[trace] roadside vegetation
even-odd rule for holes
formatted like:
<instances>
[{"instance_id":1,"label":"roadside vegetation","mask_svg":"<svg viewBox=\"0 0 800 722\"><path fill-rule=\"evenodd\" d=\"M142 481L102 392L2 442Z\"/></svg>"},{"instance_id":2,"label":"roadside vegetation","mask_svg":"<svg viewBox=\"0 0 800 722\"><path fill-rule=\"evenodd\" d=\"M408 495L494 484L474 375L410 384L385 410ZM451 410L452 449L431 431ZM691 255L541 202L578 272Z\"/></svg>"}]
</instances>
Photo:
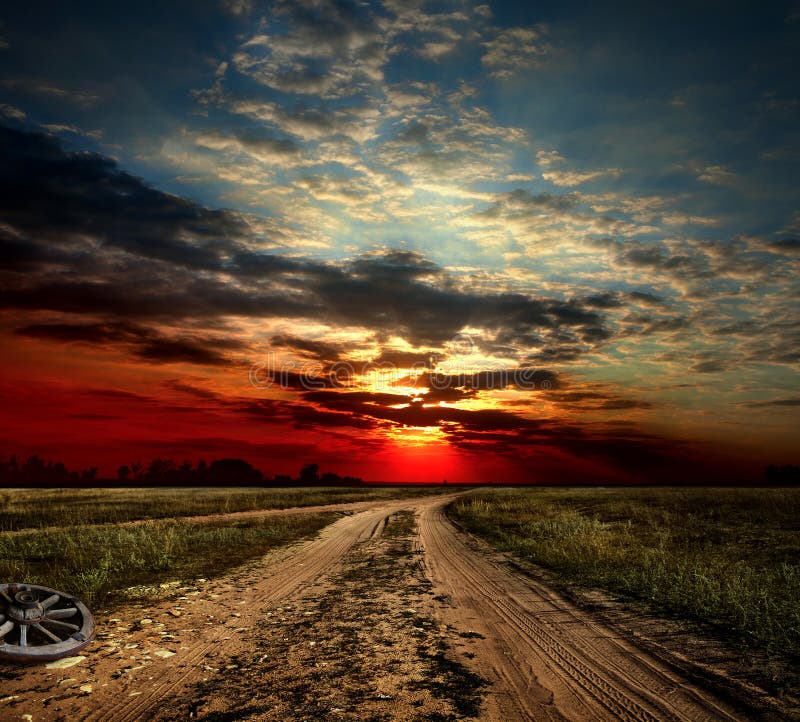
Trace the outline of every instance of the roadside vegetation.
<instances>
[{"instance_id":1,"label":"roadside vegetation","mask_svg":"<svg viewBox=\"0 0 800 722\"><path fill-rule=\"evenodd\" d=\"M403 498L444 491L442 487L408 487L351 488L238 488L234 487L206 488L157 488L29 489L0 489L0 532L51 527L65 527L88 524L111 524L134 520L206 515L265 509L278 509L394 498Z\"/></svg>"},{"instance_id":2,"label":"roadside vegetation","mask_svg":"<svg viewBox=\"0 0 800 722\"><path fill-rule=\"evenodd\" d=\"M231 520L225 519L192 520L185 518L252 510L281 509L413 496L442 491L424 487L346 488L180 488L0 489L0 581L39 584L73 594L94 608L118 603L124 591L139 586L158 589L159 582L214 577L280 545L308 538L341 515L332 511Z\"/></svg>"},{"instance_id":3,"label":"roadside vegetation","mask_svg":"<svg viewBox=\"0 0 800 722\"><path fill-rule=\"evenodd\" d=\"M21 582L44 585L75 595L91 607L114 605L123 590L142 584L157 588L160 582L214 577L251 559L259 557L274 547L314 536L322 528L341 516L335 513L277 516L232 522L193 523L186 521L150 521L136 525L77 526L0 536L0 579L4 582Z\"/></svg>"},{"instance_id":4,"label":"roadside vegetation","mask_svg":"<svg viewBox=\"0 0 800 722\"><path fill-rule=\"evenodd\" d=\"M800 690L800 489L545 489L527 488L484 491L458 500L449 507L450 516L497 547L550 570L555 580L571 587L603 588L627 600L640 600L661 613L710 624L726 642L734 642L747 658L749 649L766 658L766 665L756 664L778 690Z\"/></svg>"}]
</instances>

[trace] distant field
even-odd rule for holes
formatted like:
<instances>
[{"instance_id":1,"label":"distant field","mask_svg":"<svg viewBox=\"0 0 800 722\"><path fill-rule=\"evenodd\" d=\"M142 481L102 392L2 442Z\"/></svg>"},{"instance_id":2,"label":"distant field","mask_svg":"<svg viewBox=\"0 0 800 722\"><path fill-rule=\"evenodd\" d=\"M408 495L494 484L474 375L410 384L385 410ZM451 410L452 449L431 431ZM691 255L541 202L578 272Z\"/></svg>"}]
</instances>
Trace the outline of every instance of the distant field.
<instances>
[{"instance_id":1,"label":"distant field","mask_svg":"<svg viewBox=\"0 0 800 722\"><path fill-rule=\"evenodd\" d=\"M564 582L609 590L626 598L643 601L658 611L714 624L728 640L766 653L770 659L784 659L794 671L789 679L774 681L797 689L800 666L800 489L523 489L487 490L458 500L448 508L451 516L499 548L547 568Z\"/></svg>"},{"instance_id":2,"label":"distant field","mask_svg":"<svg viewBox=\"0 0 800 722\"><path fill-rule=\"evenodd\" d=\"M365 489L341 488L275 489L234 488L172 489L0 490L0 581L41 584L74 594L92 606L115 604L121 591L136 585L154 585L167 580L212 577L265 553L273 547L310 537L340 516L332 512L272 516L265 518L192 522L182 517L265 509L277 509L413 496L442 490L410 487ZM141 525L123 523L142 519Z\"/></svg>"},{"instance_id":3,"label":"distant field","mask_svg":"<svg viewBox=\"0 0 800 722\"><path fill-rule=\"evenodd\" d=\"M163 488L129 489L100 488L79 490L69 489L0 489L0 532L14 530L124 522L133 520L191 516L263 509L277 509L392 498L403 498L431 493L441 493L442 489L433 487L337 488L313 487L309 488L213 488L181 489Z\"/></svg>"}]
</instances>

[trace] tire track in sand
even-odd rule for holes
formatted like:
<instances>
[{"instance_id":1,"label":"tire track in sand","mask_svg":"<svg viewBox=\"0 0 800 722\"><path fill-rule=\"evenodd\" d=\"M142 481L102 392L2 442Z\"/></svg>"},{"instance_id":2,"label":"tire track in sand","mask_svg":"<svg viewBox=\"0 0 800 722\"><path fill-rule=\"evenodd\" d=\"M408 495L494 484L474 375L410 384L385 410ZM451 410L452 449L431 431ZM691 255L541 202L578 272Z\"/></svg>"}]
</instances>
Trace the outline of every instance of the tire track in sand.
<instances>
[{"instance_id":1,"label":"tire track in sand","mask_svg":"<svg viewBox=\"0 0 800 722\"><path fill-rule=\"evenodd\" d=\"M510 720L597 720L616 719L635 722L738 720L744 717L712 693L685 679L658 659L635 646L545 585L516 573L495 562L444 516L445 500L420 506L419 535L427 571L437 590L452 599L452 605L442 610L446 622L462 629L466 623L483 636L474 643L476 671L494 682L485 711L485 719L506 722Z\"/></svg>"},{"instance_id":2,"label":"tire track in sand","mask_svg":"<svg viewBox=\"0 0 800 722\"><path fill-rule=\"evenodd\" d=\"M356 512L325 527L314 539L274 549L261 559L251 562L221 578L205 585L202 592L184 601L159 601L143 609L127 607L118 611L118 619L97 619L102 638L87 650L85 662L64 671L35 666L8 669L9 675L2 683L4 695L12 702L14 719L28 713L35 719L127 722L150 719L165 698L179 698L207 675L226 667L235 656L257 654L247 632L264 622L264 609L301 594L335 570L352 547L380 535L390 515L404 508L415 508L415 499L360 502L346 508ZM0 718L12 713L12 708L0 708ZM242 518L241 512L214 518ZM160 629L170 633L166 640L158 636ZM320 511L338 509L339 505L320 507ZM77 689L81 683L91 691L84 693ZM245 513L249 516L273 515L269 513ZM81 678L76 684L61 685L73 681L68 678ZM292 511L299 513L310 511L308 507Z\"/></svg>"},{"instance_id":3,"label":"tire track in sand","mask_svg":"<svg viewBox=\"0 0 800 722\"><path fill-rule=\"evenodd\" d=\"M240 628L258 624L261 609L266 605L290 597L330 573L354 545L378 536L388 516L408 502L381 502L374 510L364 511L341 519L322 530L318 538L287 550L283 558L263 565L260 579L244 587L242 591L246 598L248 614L235 619ZM136 691L142 693L133 698L124 696L116 697L116 702L88 715L85 720L113 720L121 722L149 719L148 711L158 706L162 700L178 693L179 689L199 680L205 667L204 660L211 653L229 658L242 646L229 636L231 628L215 626L195 641L181 658L176 657L169 661L180 663L169 665L153 685L136 684ZM237 609L245 605L237 604Z\"/></svg>"}]
</instances>

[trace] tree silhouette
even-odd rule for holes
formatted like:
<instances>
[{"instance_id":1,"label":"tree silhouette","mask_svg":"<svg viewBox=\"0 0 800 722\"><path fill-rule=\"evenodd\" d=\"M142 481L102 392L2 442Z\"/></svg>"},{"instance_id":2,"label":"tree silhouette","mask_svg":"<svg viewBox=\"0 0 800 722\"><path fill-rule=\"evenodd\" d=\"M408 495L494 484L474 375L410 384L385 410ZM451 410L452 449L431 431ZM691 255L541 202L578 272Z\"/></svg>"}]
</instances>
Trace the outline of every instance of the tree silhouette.
<instances>
[{"instance_id":1,"label":"tree silhouette","mask_svg":"<svg viewBox=\"0 0 800 722\"><path fill-rule=\"evenodd\" d=\"M299 482L300 480L301 485L312 486L320 484L320 479L318 475L319 465L314 463L304 465L300 473Z\"/></svg>"},{"instance_id":2,"label":"tree silhouette","mask_svg":"<svg viewBox=\"0 0 800 722\"><path fill-rule=\"evenodd\" d=\"M179 464L170 459L156 458L145 465L139 460L118 466L116 475L117 481L122 484L164 486L276 486L289 487L294 485L311 486L360 486L365 484L362 479L330 472L321 473L319 464L309 463L302 468L298 479L279 474L272 478L264 476L262 472L245 460L234 458L216 459L209 464L203 459L195 467L190 460L184 460ZM47 461L38 455L29 456L22 463L16 455L8 458L0 455L0 485L9 487L20 486L26 487L97 486L108 484L109 480L98 479L99 471L97 466L91 466L81 471L69 470L64 463Z\"/></svg>"},{"instance_id":3,"label":"tree silhouette","mask_svg":"<svg viewBox=\"0 0 800 722\"><path fill-rule=\"evenodd\" d=\"M209 465L208 474L211 483L226 484L234 483L247 486L261 484L263 480L263 475L249 463L241 459L230 458L214 461Z\"/></svg>"},{"instance_id":4,"label":"tree silhouette","mask_svg":"<svg viewBox=\"0 0 800 722\"><path fill-rule=\"evenodd\" d=\"M793 465L775 466L777 465L769 465L765 471L765 476L767 483L777 485L800 485L800 467Z\"/></svg>"}]
</instances>

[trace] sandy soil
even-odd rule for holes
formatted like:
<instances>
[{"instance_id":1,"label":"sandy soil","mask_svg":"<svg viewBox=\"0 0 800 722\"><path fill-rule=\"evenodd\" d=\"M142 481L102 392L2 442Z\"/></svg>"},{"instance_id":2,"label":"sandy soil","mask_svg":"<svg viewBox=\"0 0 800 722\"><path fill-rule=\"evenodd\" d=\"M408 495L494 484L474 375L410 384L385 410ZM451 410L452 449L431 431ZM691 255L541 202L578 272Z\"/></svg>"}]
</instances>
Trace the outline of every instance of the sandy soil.
<instances>
[{"instance_id":1,"label":"sandy soil","mask_svg":"<svg viewBox=\"0 0 800 722\"><path fill-rule=\"evenodd\" d=\"M713 690L716 684L699 681L680 661L657 654L537 580L514 571L501 557L455 528L442 511L453 496L359 503L348 507L353 513L325 528L316 539L282 548L214 582L168 585L148 606L130 605L110 616L98 615L98 640L80 655L49 666L0 666L0 719L5 720L321 720L443 720L476 718L500 722L516 720L736 720L769 718Z\"/></svg>"}]
</instances>

